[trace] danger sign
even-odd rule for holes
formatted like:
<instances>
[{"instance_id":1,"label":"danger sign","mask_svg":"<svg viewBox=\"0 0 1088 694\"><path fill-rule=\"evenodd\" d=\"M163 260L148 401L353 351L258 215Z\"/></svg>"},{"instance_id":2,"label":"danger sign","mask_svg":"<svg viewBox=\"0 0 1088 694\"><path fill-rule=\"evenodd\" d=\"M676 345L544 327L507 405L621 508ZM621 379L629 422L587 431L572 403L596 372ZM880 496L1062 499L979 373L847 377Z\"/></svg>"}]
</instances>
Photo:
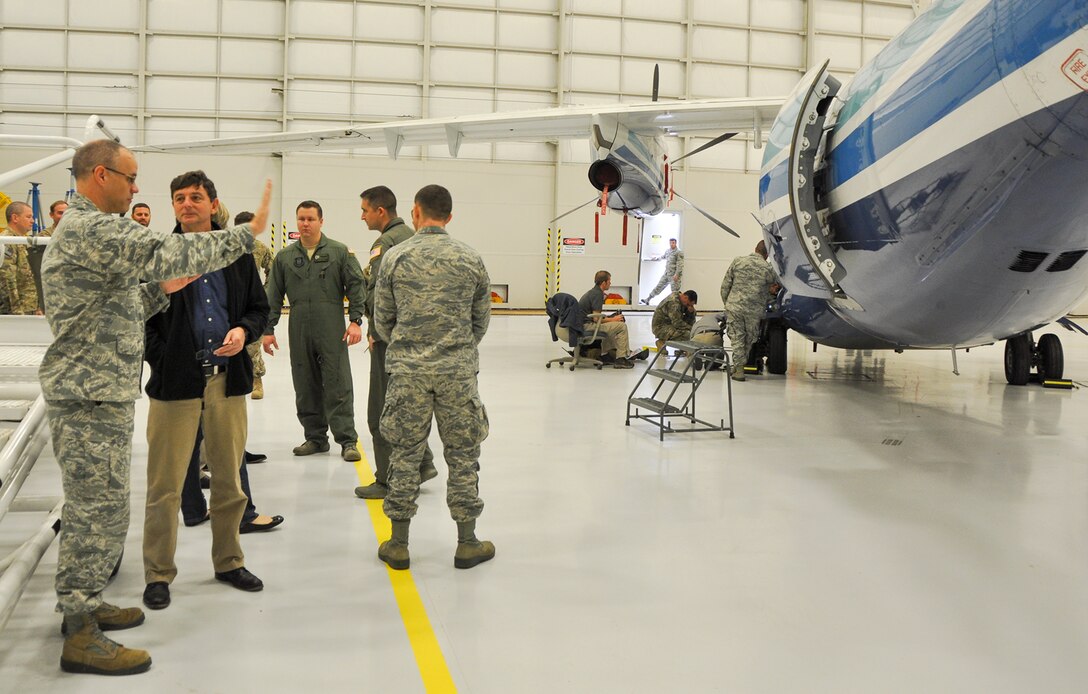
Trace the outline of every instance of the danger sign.
<instances>
[{"instance_id":1,"label":"danger sign","mask_svg":"<svg viewBox=\"0 0 1088 694\"><path fill-rule=\"evenodd\" d=\"M562 252L566 255L581 255L585 253L585 247L586 243L585 238L575 237L567 237L562 239Z\"/></svg>"}]
</instances>

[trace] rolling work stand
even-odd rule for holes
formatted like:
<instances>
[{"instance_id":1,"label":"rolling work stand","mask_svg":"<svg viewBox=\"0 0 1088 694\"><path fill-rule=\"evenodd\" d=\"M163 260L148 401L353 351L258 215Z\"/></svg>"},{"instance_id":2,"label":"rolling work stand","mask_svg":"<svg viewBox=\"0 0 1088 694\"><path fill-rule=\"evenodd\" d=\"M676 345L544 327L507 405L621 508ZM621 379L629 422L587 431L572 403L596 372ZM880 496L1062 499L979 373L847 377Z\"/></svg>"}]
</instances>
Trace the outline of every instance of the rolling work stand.
<instances>
[{"instance_id":1,"label":"rolling work stand","mask_svg":"<svg viewBox=\"0 0 1088 694\"><path fill-rule=\"evenodd\" d=\"M667 353L665 349L660 350L635 386L628 400L625 425L629 426L632 419L640 419L651 423L659 428L659 439L663 441L665 433L682 433L704 431L729 431L729 438L735 438L733 416L730 371L730 352L724 348L686 341L668 341L665 346L686 352L688 356L682 369L676 369L679 359L665 367L663 360ZM722 369L726 379L729 425L722 420L717 424L696 418L695 397L712 364L718 364ZM647 379L652 379L657 383L648 397L637 397L640 388ZM681 418L689 421L692 426L684 428L673 428L672 418Z\"/></svg>"}]
</instances>

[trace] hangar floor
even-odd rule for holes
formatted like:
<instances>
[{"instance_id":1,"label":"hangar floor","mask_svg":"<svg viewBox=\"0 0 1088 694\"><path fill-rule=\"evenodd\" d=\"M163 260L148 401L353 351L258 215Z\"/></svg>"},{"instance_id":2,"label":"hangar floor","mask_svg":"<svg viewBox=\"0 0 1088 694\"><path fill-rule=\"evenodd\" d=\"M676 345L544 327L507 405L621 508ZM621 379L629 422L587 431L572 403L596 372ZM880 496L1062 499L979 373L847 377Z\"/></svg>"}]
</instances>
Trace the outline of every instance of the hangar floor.
<instances>
[{"instance_id":1,"label":"hangar floor","mask_svg":"<svg viewBox=\"0 0 1088 694\"><path fill-rule=\"evenodd\" d=\"M388 532L379 505L352 497L361 474L334 455L294 459L289 449L300 442L285 353L270 360L266 399L250 406L250 449L269 454L269 462L249 468L258 508L288 519L276 532L243 536L248 566L267 583L264 593L244 594L212 580L209 527L181 528L172 605L119 640L153 652L152 671L122 680L65 675L56 667L61 641L51 595L56 546L46 555L0 641L1 690L16 692L250 692L323 691L602 692L1081 692L1088 677L1088 478L1083 454L1088 403L1083 392L1005 386L999 346L960 353L958 378L947 353L855 354L791 341L788 376L752 378L734 388L738 438L719 433L672 434L662 443L644 422L624 427L624 400L642 370L544 370L542 362L560 354L541 317L497 316L482 346L481 391L492 421L482 458L480 535L497 543L497 559L466 572L452 568L455 531L444 504L444 474L426 485L411 536L412 571L390 573L376 557L376 533ZM143 587L140 554L146 457L146 400L138 403L133 478L134 510L124 565L106 597L121 604L137 604ZM0 530L0 556L20 541L41 519L11 513ZM1065 333L1067 376L1088 377L1088 340ZM25 494L55 493L59 476L48 451L26 485ZM353 349L358 421L364 431L368 355ZM721 374L710 377L698 405L708 418L723 409ZM652 342L645 314L630 320L635 344Z\"/></svg>"}]
</instances>

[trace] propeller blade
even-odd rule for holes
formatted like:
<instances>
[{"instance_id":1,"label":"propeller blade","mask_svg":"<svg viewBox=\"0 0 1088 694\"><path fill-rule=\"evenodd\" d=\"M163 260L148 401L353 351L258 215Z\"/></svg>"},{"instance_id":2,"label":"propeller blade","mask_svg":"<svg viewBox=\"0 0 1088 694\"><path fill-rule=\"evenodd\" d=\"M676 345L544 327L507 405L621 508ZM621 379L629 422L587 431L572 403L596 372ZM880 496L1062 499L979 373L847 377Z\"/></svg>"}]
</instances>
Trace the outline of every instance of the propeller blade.
<instances>
[{"instance_id":1,"label":"propeller blade","mask_svg":"<svg viewBox=\"0 0 1088 694\"><path fill-rule=\"evenodd\" d=\"M690 152L679 157L672 162L673 165L682 160L719 144L739 134L735 132L733 133L726 133L703 145Z\"/></svg>"},{"instance_id":2,"label":"propeller blade","mask_svg":"<svg viewBox=\"0 0 1088 694\"><path fill-rule=\"evenodd\" d=\"M720 228L738 238L741 236L725 224L711 215L707 212L703 210L679 193L673 191L675 195L685 203L690 206Z\"/></svg>"},{"instance_id":3,"label":"propeller blade","mask_svg":"<svg viewBox=\"0 0 1088 694\"><path fill-rule=\"evenodd\" d=\"M652 95L651 102L658 102L659 90L659 65L655 64L653 76L652 87Z\"/></svg>"},{"instance_id":4,"label":"propeller blade","mask_svg":"<svg viewBox=\"0 0 1088 694\"><path fill-rule=\"evenodd\" d=\"M564 213L549 221L549 224L556 222L556 221L577 211L588 205L589 205L598 201L598 196L595 195L592 199Z\"/></svg>"}]
</instances>

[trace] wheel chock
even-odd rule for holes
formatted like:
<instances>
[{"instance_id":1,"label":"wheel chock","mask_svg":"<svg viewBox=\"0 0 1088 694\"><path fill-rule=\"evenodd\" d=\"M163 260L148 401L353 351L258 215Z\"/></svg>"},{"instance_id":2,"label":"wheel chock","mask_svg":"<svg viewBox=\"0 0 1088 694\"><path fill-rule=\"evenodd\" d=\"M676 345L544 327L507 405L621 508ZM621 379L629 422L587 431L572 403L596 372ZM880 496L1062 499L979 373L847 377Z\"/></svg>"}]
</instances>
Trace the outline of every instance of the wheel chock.
<instances>
[{"instance_id":1,"label":"wheel chock","mask_svg":"<svg viewBox=\"0 0 1088 694\"><path fill-rule=\"evenodd\" d=\"M1042 381L1042 385L1046 388L1069 389L1073 389L1074 385L1072 380L1062 379L1047 379Z\"/></svg>"}]
</instances>

